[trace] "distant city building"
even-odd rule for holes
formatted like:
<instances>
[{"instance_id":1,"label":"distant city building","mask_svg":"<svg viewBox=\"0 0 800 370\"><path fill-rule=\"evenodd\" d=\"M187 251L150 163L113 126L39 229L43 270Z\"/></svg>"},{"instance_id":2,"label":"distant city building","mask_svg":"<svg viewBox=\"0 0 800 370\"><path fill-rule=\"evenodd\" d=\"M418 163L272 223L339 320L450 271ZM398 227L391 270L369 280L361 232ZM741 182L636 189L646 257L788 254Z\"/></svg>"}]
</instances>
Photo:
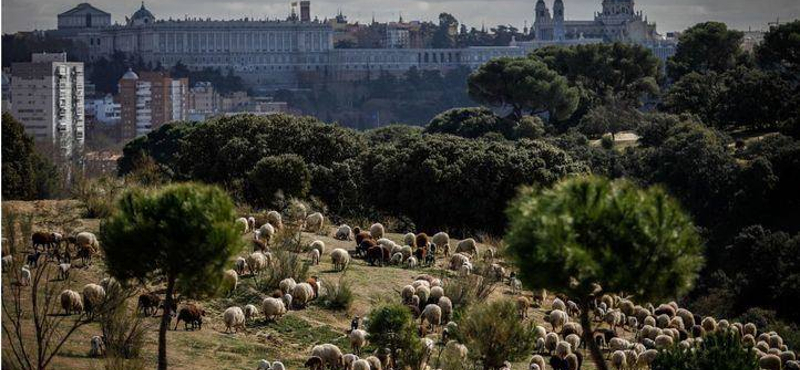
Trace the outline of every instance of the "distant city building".
<instances>
[{"instance_id":1,"label":"distant city building","mask_svg":"<svg viewBox=\"0 0 800 370\"><path fill-rule=\"evenodd\" d=\"M205 115L214 114L219 111L221 97L216 91L210 82L197 82L189 91L189 105L188 107L190 115L197 114L201 114Z\"/></svg>"},{"instance_id":2,"label":"distant city building","mask_svg":"<svg viewBox=\"0 0 800 370\"><path fill-rule=\"evenodd\" d=\"M2 91L0 94L2 97L2 112L10 112L11 108L11 82L10 69L4 67L1 75L0 73L0 77L2 80L1 87L2 85Z\"/></svg>"},{"instance_id":3,"label":"distant city building","mask_svg":"<svg viewBox=\"0 0 800 370\"><path fill-rule=\"evenodd\" d=\"M88 30L107 27L111 25L111 14L98 9L87 3L81 3L74 8L62 13L58 15L57 27L59 32L64 35L69 34L74 34L78 32L84 32Z\"/></svg>"},{"instance_id":4,"label":"distant city building","mask_svg":"<svg viewBox=\"0 0 800 370\"><path fill-rule=\"evenodd\" d=\"M33 54L31 63L12 63L11 91L12 113L23 125L27 133L31 135L38 144L52 145L55 154L67 159L71 159L81 155L84 147L84 64L77 62L67 62L66 53Z\"/></svg>"},{"instance_id":5,"label":"distant city building","mask_svg":"<svg viewBox=\"0 0 800 370\"><path fill-rule=\"evenodd\" d=\"M95 122L102 123L106 125L114 125L118 124L121 118L121 104L115 101L111 94L108 94L101 98L87 99L85 104L86 108L85 109L87 120L88 121L90 116Z\"/></svg>"},{"instance_id":6,"label":"distant city building","mask_svg":"<svg viewBox=\"0 0 800 370\"><path fill-rule=\"evenodd\" d=\"M579 39L599 39L605 41L612 41L629 42L645 44L657 41L660 37L657 33L655 24L648 23L647 18L641 12L634 9L634 0L602 0L602 11L595 13L594 20L565 20L565 8L563 0L555 0L553 4L553 16L543 0L536 1L533 31L537 41L559 41Z\"/></svg>"},{"instance_id":7,"label":"distant city building","mask_svg":"<svg viewBox=\"0 0 800 370\"><path fill-rule=\"evenodd\" d=\"M743 50L747 52L753 52L757 46L763 42L766 33L763 31L756 31L748 30L750 31L745 31L743 36L741 45Z\"/></svg>"},{"instance_id":8,"label":"distant city building","mask_svg":"<svg viewBox=\"0 0 800 370\"><path fill-rule=\"evenodd\" d=\"M186 119L188 104L188 78L172 79L168 74L161 72L143 72L138 74L130 70L123 75L118 84L119 88L118 99L121 105L119 139L124 142L146 134L168 122Z\"/></svg>"},{"instance_id":9,"label":"distant city building","mask_svg":"<svg viewBox=\"0 0 800 370\"><path fill-rule=\"evenodd\" d=\"M410 33L409 26L401 23L389 23L386 28L386 41L385 43L387 48L410 48Z\"/></svg>"}]
</instances>

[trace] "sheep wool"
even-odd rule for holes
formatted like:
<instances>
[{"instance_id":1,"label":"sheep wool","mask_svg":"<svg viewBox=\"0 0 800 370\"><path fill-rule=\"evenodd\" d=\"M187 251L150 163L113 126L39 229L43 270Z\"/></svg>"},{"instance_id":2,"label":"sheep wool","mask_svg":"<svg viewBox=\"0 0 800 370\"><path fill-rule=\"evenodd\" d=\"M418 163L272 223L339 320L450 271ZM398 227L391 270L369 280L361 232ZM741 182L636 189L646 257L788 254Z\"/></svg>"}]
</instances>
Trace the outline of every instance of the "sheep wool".
<instances>
[{"instance_id":1,"label":"sheep wool","mask_svg":"<svg viewBox=\"0 0 800 370\"><path fill-rule=\"evenodd\" d=\"M336 232L335 237L338 240L343 240L348 241L352 239L352 235L353 233L351 228L349 225L343 224L344 225L340 225Z\"/></svg>"},{"instance_id":2,"label":"sheep wool","mask_svg":"<svg viewBox=\"0 0 800 370\"><path fill-rule=\"evenodd\" d=\"M103 302L106 294L105 290L102 286L95 284L91 283L84 286L83 293L83 301L86 311L91 312Z\"/></svg>"},{"instance_id":3,"label":"sheep wool","mask_svg":"<svg viewBox=\"0 0 800 370\"><path fill-rule=\"evenodd\" d=\"M318 357L323 360L324 364L329 367L334 368L338 368L341 362L343 356L341 350L336 346L332 344L327 343L325 344L317 345L312 348L311 355Z\"/></svg>"},{"instance_id":4,"label":"sheep wool","mask_svg":"<svg viewBox=\"0 0 800 370\"><path fill-rule=\"evenodd\" d=\"M421 322L427 321L430 326L434 329L437 326L441 324L442 314L442 309L437 305L432 304L428 304L421 313L420 318Z\"/></svg>"},{"instance_id":5,"label":"sheep wool","mask_svg":"<svg viewBox=\"0 0 800 370\"><path fill-rule=\"evenodd\" d=\"M279 288L283 294L290 293L294 288L296 284L295 280L292 277L284 279L279 283Z\"/></svg>"},{"instance_id":6,"label":"sheep wool","mask_svg":"<svg viewBox=\"0 0 800 370\"><path fill-rule=\"evenodd\" d=\"M244 307L244 311L245 319L246 321L251 319L257 316L258 314L258 309L255 305L251 304L249 304Z\"/></svg>"},{"instance_id":7,"label":"sheep wool","mask_svg":"<svg viewBox=\"0 0 800 370\"><path fill-rule=\"evenodd\" d=\"M249 226L248 221L245 217L240 217L235 220L235 222L237 229L239 229L241 233L246 234L249 230Z\"/></svg>"},{"instance_id":8,"label":"sheep wool","mask_svg":"<svg viewBox=\"0 0 800 370\"><path fill-rule=\"evenodd\" d=\"M270 297L266 297L262 302L262 310L267 321L272 321L281 317L286 313L287 309L284 303L281 299Z\"/></svg>"},{"instance_id":9,"label":"sheep wool","mask_svg":"<svg viewBox=\"0 0 800 370\"><path fill-rule=\"evenodd\" d=\"M245 321L245 315L240 307L234 306L226 309L223 314L223 317L226 328L225 332L227 333L232 327L236 333L239 328L244 329Z\"/></svg>"},{"instance_id":10,"label":"sheep wool","mask_svg":"<svg viewBox=\"0 0 800 370\"><path fill-rule=\"evenodd\" d=\"M381 223L375 223L370 226L369 232L373 239L379 239L383 238L384 234L384 227Z\"/></svg>"},{"instance_id":11,"label":"sheep wool","mask_svg":"<svg viewBox=\"0 0 800 370\"><path fill-rule=\"evenodd\" d=\"M472 238L462 240L456 244L456 253L466 253L472 256L477 256L479 253L476 241Z\"/></svg>"},{"instance_id":12,"label":"sheep wool","mask_svg":"<svg viewBox=\"0 0 800 370\"><path fill-rule=\"evenodd\" d=\"M351 346L352 350L356 355L360 354L363 347L367 345L367 332L361 329L355 329L350 332L348 336Z\"/></svg>"},{"instance_id":13,"label":"sheep wool","mask_svg":"<svg viewBox=\"0 0 800 370\"><path fill-rule=\"evenodd\" d=\"M340 248L336 248L331 253L331 259L335 269L338 271L342 271L346 269L350 262L350 257L349 253L345 250Z\"/></svg>"},{"instance_id":14,"label":"sheep wool","mask_svg":"<svg viewBox=\"0 0 800 370\"><path fill-rule=\"evenodd\" d=\"M267 223L274 227L273 232L274 230L275 229L282 229L283 224L282 223L282 218L281 214L276 211L271 211L267 213Z\"/></svg>"},{"instance_id":15,"label":"sheep wool","mask_svg":"<svg viewBox=\"0 0 800 370\"><path fill-rule=\"evenodd\" d=\"M411 247L416 247L416 237L414 233L409 232L404 235L403 239L403 243L406 245L413 246Z\"/></svg>"},{"instance_id":16,"label":"sheep wool","mask_svg":"<svg viewBox=\"0 0 800 370\"><path fill-rule=\"evenodd\" d=\"M232 269L224 272L223 279L223 285L228 293L234 292L238 284L238 272Z\"/></svg>"},{"instance_id":17,"label":"sheep wool","mask_svg":"<svg viewBox=\"0 0 800 370\"><path fill-rule=\"evenodd\" d=\"M72 290L64 290L60 295L60 299L61 305L67 315L74 313L80 313L83 309L83 305L81 296L76 292Z\"/></svg>"}]
</instances>

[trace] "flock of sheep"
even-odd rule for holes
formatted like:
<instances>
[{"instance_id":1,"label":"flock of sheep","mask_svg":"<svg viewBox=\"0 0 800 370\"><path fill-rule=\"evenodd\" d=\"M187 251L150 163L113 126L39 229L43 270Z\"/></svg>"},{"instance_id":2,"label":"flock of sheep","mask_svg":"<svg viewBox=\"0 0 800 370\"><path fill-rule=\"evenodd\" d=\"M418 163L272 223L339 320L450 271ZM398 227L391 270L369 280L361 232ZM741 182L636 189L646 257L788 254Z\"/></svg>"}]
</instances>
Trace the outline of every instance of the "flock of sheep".
<instances>
[{"instance_id":1,"label":"flock of sheep","mask_svg":"<svg viewBox=\"0 0 800 370\"><path fill-rule=\"evenodd\" d=\"M424 363L430 358L437 344L443 346L440 353L465 362L469 353L467 347L452 338L458 326L453 320L453 301L446 295L442 279L460 278L474 273L474 259L481 258L488 268L483 272L499 281L507 281L516 300L520 320L528 320L530 307L543 307L549 301L551 310L544 311L544 323L534 326L535 348L528 370L580 370L583 360L584 330L575 319L582 313L579 305L562 294L550 295L544 290L535 290L529 299L521 290L521 282L496 261L495 249L485 248L482 252L473 238L460 240L452 251L448 233L440 232L430 237L424 233L403 235L401 245L385 237L384 226L377 222L366 231L344 225L335 228L334 239L356 242L352 250L337 248L327 253L336 272L346 270L354 258L363 258L367 264L375 266L395 265L410 268L435 265L437 255L445 256L443 266L454 272L447 277L438 278L428 274L419 274L399 291L401 301L419 321L418 330L425 350ZM638 305L626 297L604 294L590 304L595 328L590 337L606 352L607 359L615 369L648 369L660 350L675 347L689 351L698 347L709 332L736 331L743 347L752 348L758 357L760 367L769 370L800 370L796 356L775 332L762 332L752 323L743 324L696 315L672 302L655 307L650 304ZM228 307L222 314L226 332L246 330L246 323L261 315L268 321L278 320L292 309L302 309L319 296L322 288L320 279L315 276L300 282L288 277L280 281L279 287L272 295L252 304ZM382 348L366 355L362 352L368 344L369 336L356 319L347 334L352 352L345 354L333 343L318 344L311 349L304 366L310 369L381 370L395 367L388 350ZM284 227L281 213L270 211L262 225L257 225L254 217L244 217L234 220L244 234L252 232L253 252L234 261L232 268L224 272L223 281L229 293L236 289L241 275L257 275L272 267L273 261L270 245L277 231ZM98 249L98 241L93 233L83 232L66 239L60 234L37 232L32 237L33 248L21 272L19 284L29 285L31 276L29 266L39 264L41 258L56 262L62 279L68 279L72 255L90 258ZM112 278L105 278L97 284L87 283L80 292L68 289L60 294L61 307L66 315L90 313L103 303L109 290L117 283ZM149 292L138 296L138 310L147 315L155 315L159 310L176 318L174 329L183 320L185 329L201 329L206 311L194 304L186 304L181 307L165 307L157 293ZM312 233L325 233L325 217L317 212L302 218L303 230ZM307 262L316 266L326 254L326 244L315 239L306 250ZM101 356L104 351L103 337L92 336L90 355ZM261 360L258 365L259 370L286 370L282 362ZM12 256L2 257L3 272L12 266ZM67 245L62 251L61 245L65 240Z\"/></svg>"}]
</instances>

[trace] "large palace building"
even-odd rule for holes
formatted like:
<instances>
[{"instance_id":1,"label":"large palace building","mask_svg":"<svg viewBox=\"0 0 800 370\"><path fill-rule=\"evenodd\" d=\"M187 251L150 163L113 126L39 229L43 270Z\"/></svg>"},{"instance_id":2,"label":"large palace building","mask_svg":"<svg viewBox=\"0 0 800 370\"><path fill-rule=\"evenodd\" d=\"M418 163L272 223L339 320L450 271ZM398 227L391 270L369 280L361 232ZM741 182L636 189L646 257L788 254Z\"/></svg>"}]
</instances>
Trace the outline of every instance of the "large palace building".
<instances>
[{"instance_id":1,"label":"large palace building","mask_svg":"<svg viewBox=\"0 0 800 370\"><path fill-rule=\"evenodd\" d=\"M443 71L464 66L473 69L493 58L501 56L525 56L532 48L589 35L593 37L565 43L603 42L593 36L603 34L620 35L619 40L642 41L647 37L629 37L637 27L645 27L644 34L655 35L654 27L634 20L638 15L622 16L616 13L604 17L602 23L577 27L554 19L563 19L563 4L556 10L557 16L551 19L549 13L540 0L537 6L536 36L542 38L533 43L513 43L509 46L442 49L402 48L368 49L338 49L333 47L334 30L330 24L311 19L309 1L301 1L300 17L293 12L284 20L271 19L267 20L257 19L218 20L194 18L159 20L142 3L140 8L122 24L111 24L111 15L84 2L58 16L58 34L85 44L88 51L86 61L109 57L115 53L123 53L149 63L170 67L179 62L191 69L220 68L224 70L231 69L252 87L271 87L296 86L301 83L345 81L379 75L381 71L400 74L413 67ZM603 4L629 4L628 11L633 12L632 0L605 0ZM621 9L620 7L608 5L609 9ZM562 38L560 28L564 24Z\"/></svg>"},{"instance_id":2,"label":"large palace building","mask_svg":"<svg viewBox=\"0 0 800 370\"><path fill-rule=\"evenodd\" d=\"M660 37L656 32L656 24L649 23L641 11L637 12L634 8L634 0L602 0L602 12L596 12L593 20L565 20L565 9L563 0L555 0L553 4L553 11L552 16L544 0L538 0L535 7L534 29L536 41L561 41L583 39L600 39L607 42L614 41L648 44L656 42Z\"/></svg>"}]
</instances>

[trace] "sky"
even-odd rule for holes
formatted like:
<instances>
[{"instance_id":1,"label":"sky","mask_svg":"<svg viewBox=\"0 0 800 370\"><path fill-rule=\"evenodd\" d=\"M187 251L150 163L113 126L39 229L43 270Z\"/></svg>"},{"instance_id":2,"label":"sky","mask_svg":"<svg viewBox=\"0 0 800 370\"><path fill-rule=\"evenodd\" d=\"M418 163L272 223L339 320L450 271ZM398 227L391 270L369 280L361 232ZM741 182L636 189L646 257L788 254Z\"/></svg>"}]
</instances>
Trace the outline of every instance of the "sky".
<instances>
[{"instance_id":1,"label":"sky","mask_svg":"<svg viewBox=\"0 0 800 370\"><path fill-rule=\"evenodd\" d=\"M500 24L509 24L521 29L526 24L531 25L535 0L343 0L335 1L311 0L312 15L320 18L331 17L340 9L352 21L369 22L374 16L378 22L395 21L401 13L405 20L437 20L439 12L448 12L454 15L460 22L479 29L483 23L488 27ZM660 33L681 30L700 22L711 20L726 22L732 28L743 30L769 29L768 22L787 21L800 18L800 0L637 0L635 9L642 10L651 22L655 22ZM139 0L2 0L2 33L56 28L56 14L67 10L84 1L112 14L112 21L121 23L141 5ZM159 19L194 17L224 19L248 17L255 18L286 18L290 0L147 0L145 5ZM600 11L602 0L564 0L566 18L572 20L591 19L595 11ZM553 0L545 0L551 9Z\"/></svg>"}]
</instances>

